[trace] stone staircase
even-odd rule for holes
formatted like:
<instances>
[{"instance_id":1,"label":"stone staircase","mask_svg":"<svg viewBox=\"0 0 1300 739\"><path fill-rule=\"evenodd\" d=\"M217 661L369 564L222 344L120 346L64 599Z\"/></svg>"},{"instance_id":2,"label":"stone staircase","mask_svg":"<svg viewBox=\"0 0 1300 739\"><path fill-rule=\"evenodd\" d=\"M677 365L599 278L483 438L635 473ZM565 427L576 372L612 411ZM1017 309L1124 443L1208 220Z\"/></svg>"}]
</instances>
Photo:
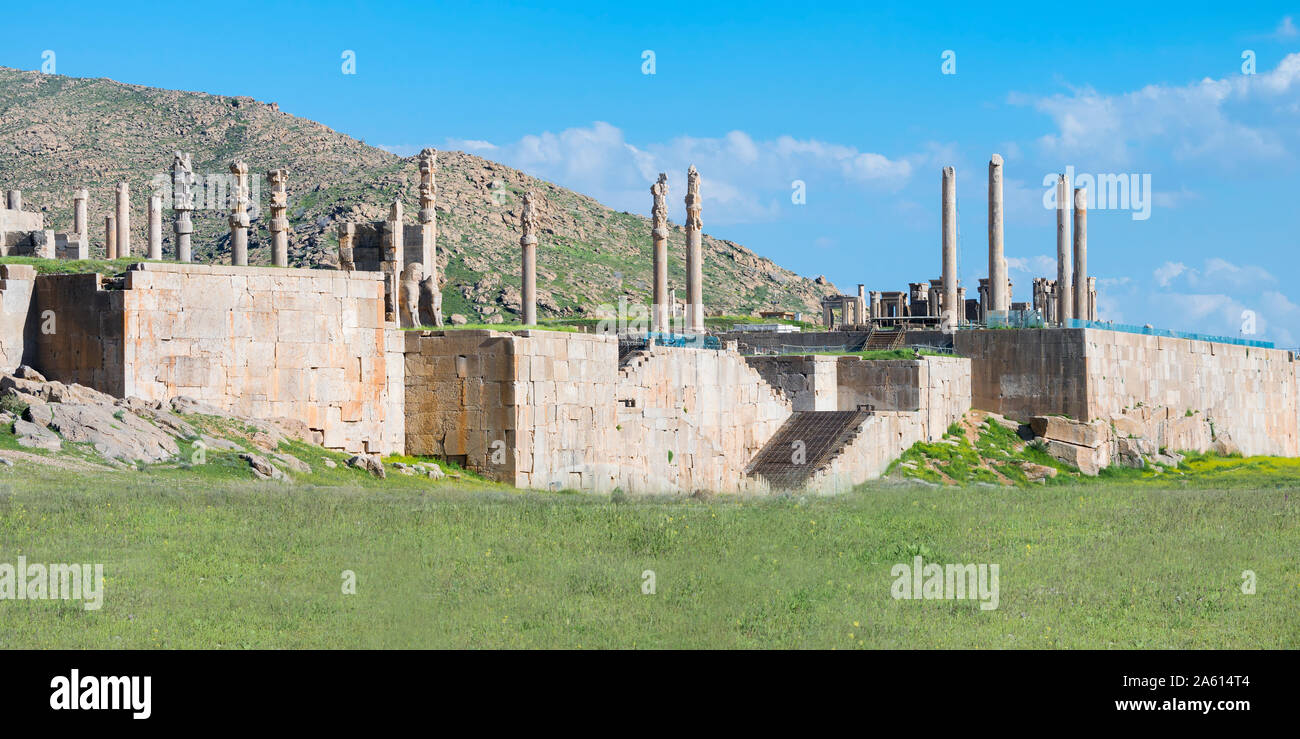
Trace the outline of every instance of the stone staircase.
<instances>
[{"instance_id":1,"label":"stone staircase","mask_svg":"<svg viewBox=\"0 0 1300 739\"><path fill-rule=\"evenodd\" d=\"M878 328L872 328L863 346L863 351L886 350L899 349L903 344L906 332L902 330L882 330Z\"/></svg>"},{"instance_id":2,"label":"stone staircase","mask_svg":"<svg viewBox=\"0 0 1300 739\"><path fill-rule=\"evenodd\" d=\"M763 479L775 490L792 490L802 488L814 474L828 465L855 439L864 420L871 414L868 410L851 411L797 411L792 414L750 462L746 469L746 476Z\"/></svg>"}]
</instances>

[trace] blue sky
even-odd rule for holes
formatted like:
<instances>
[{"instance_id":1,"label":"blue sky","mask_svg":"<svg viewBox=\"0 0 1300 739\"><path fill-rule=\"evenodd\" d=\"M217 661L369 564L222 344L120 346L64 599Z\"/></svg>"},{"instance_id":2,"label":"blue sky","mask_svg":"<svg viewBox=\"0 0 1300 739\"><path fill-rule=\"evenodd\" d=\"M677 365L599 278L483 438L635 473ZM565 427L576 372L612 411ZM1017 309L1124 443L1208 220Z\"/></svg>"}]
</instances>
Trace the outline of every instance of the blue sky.
<instances>
[{"instance_id":1,"label":"blue sky","mask_svg":"<svg viewBox=\"0 0 1300 739\"><path fill-rule=\"evenodd\" d=\"M648 188L658 171L669 171L673 220L681 222L685 169L693 162L702 172L705 232L739 242L804 275L824 274L842 288L895 289L939 274L939 176L944 164L958 170L961 277L970 290L987 271L986 166L993 151L1006 158L1006 248L1016 301L1029 301L1032 276L1055 276L1055 213L1043 205L1043 178L1071 166L1080 173L1151 175L1150 217L1135 221L1133 210L1094 210L1089 217L1090 272L1098 277L1102 318L1213 334L1241 335L1244 311L1254 311L1257 337L1300 346L1300 291L1292 283L1300 257L1295 201L1300 163L1300 55L1300 7L1266 2L1225 6L1029 3L961 8L910 3L808 7L792 3L637 3L596 10L576 4L357 4L322 2L309 4L71 4L10 7L0 65L39 70L44 50L54 50L58 73L277 101L282 109L405 155L425 146L466 149L588 194L615 208L649 214ZM342 74L343 51L355 52L356 75ZM793 181L806 183L806 203L792 203ZM956 74L942 74L944 51L955 53ZM1255 75L1244 75L1245 51L1254 51ZM646 50L654 51L654 74L643 74Z\"/></svg>"}]
</instances>

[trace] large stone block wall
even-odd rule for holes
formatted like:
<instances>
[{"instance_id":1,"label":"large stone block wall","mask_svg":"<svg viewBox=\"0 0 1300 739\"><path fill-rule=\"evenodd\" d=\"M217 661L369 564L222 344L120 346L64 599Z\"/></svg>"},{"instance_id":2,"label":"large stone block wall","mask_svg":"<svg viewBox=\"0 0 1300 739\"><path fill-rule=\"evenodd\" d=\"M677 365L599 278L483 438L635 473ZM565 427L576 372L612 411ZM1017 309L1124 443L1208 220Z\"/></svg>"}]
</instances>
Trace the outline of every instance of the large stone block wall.
<instances>
[{"instance_id":1,"label":"large stone block wall","mask_svg":"<svg viewBox=\"0 0 1300 739\"><path fill-rule=\"evenodd\" d=\"M98 273L61 275L38 275L35 281L35 297L28 317L29 335L36 337L35 348L24 352L30 363L50 379L85 385L118 397L126 395L126 371L124 363L125 318L122 279L115 280Z\"/></svg>"},{"instance_id":2,"label":"large stone block wall","mask_svg":"<svg viewBox=\"0 0 1300 739\"><path fill-rule=\"evenodd\" d=\"M11 372L26 361L26 353L36 348L31 339L31 330L36 327L28 327L28 316L34 299L35 281L35 270L28 265L5 264L0 266L0 369Z\"/></svg>"},{"instance_id":3,"label":"large stone block wall","mask_svg":"<svg viewBox=\"0 0 1300 739\"><path fill-rule=\"evenodd\" d=\"M610 336L529 330L510 333L487 331L408 332L406 347L407 420L406 435L408 453L444 456L490 477L522 487L608 491L617 488L639 492L691 490L736 491L744 485L744 467L790 413L790 404L735 352L656 347L619 366L617 340Z\"/></svg>"},{"instance_id":4,"label":"large stone block wall","mask_svg":"<svg viewBox=\"0 0 1300 739\"><path fill-rule=\"evenodd\" d=\"M1088 415L1084 420L1109 419L1140 406L1164 406L1174 419L1201 415L1208 419L1217 435L1226 435L1245 455L1300 455L1300 431L1297 427L1297 404L1294 361L1289 351L1102 330L1086 329L1085 333Z\"/></svg>"},{"instance_id":5,"label":"large stone block wall","mask_svg":"<svg viewBox=\"0 0 1300 739\"><path fill-rule=\"evenodd\" d=\"M837 365L835 356L805 355L782 355L778 356L751 356L744 358L771 386L790 400L794 411L820 411L837 410Z\"/></svg>"},{"instance_id":6,"label":"large stone block wall","mask_svg":"<svg viewBox=\"0 0 1300 739\"><path fill-rule=\"evenodd\" d=\"M808 489L823 493L837 493L846 492L861 483L880 477L894 460L915 443L928 440L926 415L914 412L878 411L865 419L858 429L856 437L824 468L818 471L808 483Z\"/></svg>"},{"instance_id":7,"label":"large stone block wall","mask_svg":"<svg viewBox=\"0 0 1300 739\"><path fill-rule=\"evenodd\" d=\"M745 467L792 413L792 402L768 383L743 357L735 352L658 347L632 361L618 373L618 431L613 452L620 468L619 482L623 489L648 492L693 491L737 492L756 484L745 477Z\"/></svg>"},{"instance_id":8,"label":"large stone block wall","mask_svg":"<svg viewBox=\"0 0 1300 739\"><path fill-rule=\"evenodd\" d=\"M973 406L1025 421L1034 416L1059 414L1082 420L1129 418L1153 425L1151 437L1169 436L1170 444L1191 444L1195 440L1178 431L1176 420L1190 411L1212 422L1215 432L1231 440L1244 454L1274 454L1292 456L1299 454L1296 364L1288 351L1094 329L961 331L955 335L955 350L971 358ZM1149 407L1158 409L1159 419L1141 409Z\"/></svg>"},{"instance_id":9,"label":"large stone block wall","mask_svg":"<svg viewBox=\"0 0 1300 739\"><path fill-rule=\"evenodd\" d=\"M961 330L954 334L954 350L971 361L972 407L996 412L1025 422L1037 415L1061 414L1080 419L1088 419L1086 372L1084 357L1084 329Z\"/></svg>"},{"instance_id":10,"label":"large stone block wall","mask_svg":"<svg viewBox=\"0 0 1300 739\"><path fill-rule=\"evenodd\" d=\"M404 401L400 337L383 320L383 286L377 274L301 269L141 263L116 282L95 274L38 276L36 308L53 311L57 331L39 339L35 366L52 379L85 384L116 395L159 401L183 394L237 414L258 418L291 418L304 422L325 446L357 452L401 451L404 428L400 407ZM389 395L390 385L400 397Z\"/></svg>"}]
</instances>

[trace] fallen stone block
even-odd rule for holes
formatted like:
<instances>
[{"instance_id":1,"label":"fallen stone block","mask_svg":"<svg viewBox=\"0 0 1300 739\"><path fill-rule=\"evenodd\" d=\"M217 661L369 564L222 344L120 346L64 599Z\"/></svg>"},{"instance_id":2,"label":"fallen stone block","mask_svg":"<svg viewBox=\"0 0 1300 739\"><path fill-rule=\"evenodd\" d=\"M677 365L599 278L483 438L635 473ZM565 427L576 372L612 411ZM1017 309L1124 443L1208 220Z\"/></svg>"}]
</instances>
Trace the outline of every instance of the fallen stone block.
<instances>
[{"instance_id":1,"label":"fallen stone block","mask_svg":"<svg viewBox=\"0 0 1300 739\"><path fill-rule=\"evenodd\" d=\"M1031 419L1030 425L1036 436L1080 446L1097 447L1109 439L1109 428L1101 422L1084 423L1059 416L1038 416Z\"/></svg>"},{"instance_id":2,"label":"fallen stone block","mask_svg":"<svg viewBox=\"0 0 1300 739\"><path fill-rule=\"evenodd\" d=\"M382 463L377 456L365 455L355 455L347 460L348 466L364 470L376 477L386 479L386 471Z\"/></svg>"},{"instance_id":3,"label":"fallen stone block","mask_svg":"<svg viewBox=\"0 0 1300 739\"><path fill-rule=\"evenodd\" d=\"M1053 439L1047 439L1045 448L1048 454L1060 461L1078 468L1084 475L1093 476L1098 474L1101 469L1109 465L1108 445L1101 445L1094 447L1080 445Z\"/></svg>"},{"instance_id":4,"label":"fallen stone block","mask_svg":"<svg viewBox=\"0 0 1300 739\"><path fill-rule=\"evenodd\" d=\"M265 458L251 453L245 453L240 455L240 459L246 461L252 470L255 476L261 479L273 479L278 480L284 478L284 473Z\"/></svg>"}]
</instances>

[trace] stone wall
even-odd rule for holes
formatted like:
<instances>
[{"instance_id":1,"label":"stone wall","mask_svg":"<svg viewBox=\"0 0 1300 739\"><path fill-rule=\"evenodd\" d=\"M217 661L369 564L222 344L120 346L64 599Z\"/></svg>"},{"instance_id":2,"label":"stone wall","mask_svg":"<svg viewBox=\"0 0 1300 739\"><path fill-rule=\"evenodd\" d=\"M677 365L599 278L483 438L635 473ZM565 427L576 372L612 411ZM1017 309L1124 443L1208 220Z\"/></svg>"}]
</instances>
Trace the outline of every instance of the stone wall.
<instances>
[{"instance_id":1,"label":"stone wall","mask_svg":"<svg viewBox=\"0 0 1300 739\"><path fill-rule=\"evenodd\" d=\"M837 357L813 355L785 355L781 356L750 356L745 359L764 379L791 402L793 411L822 411L837 410Z\"/></svg>"},{"instance_id":2,"label":"stone wall","mask_svg":"<svg viewBox=\"0 0 1300 739\"><path fill-rule=\"evenodd\" d=\"M401 343L395 329L383 322L383 286L378 274L298 269L146 263L134 265L124 278L110 281L97 274L38 276L36 311L53 310L56 331L40 337L34 365L51 379L81 383L112 394L154 401L184 395L247 417L299 419L316 432L323 446L359 452L399 451L403 448ZM390 396L390 384L402 398Z\"/></svg>"},{"instance_id":3,"label":"stone wall","mask_svg":"<svg viewBox=\"0 0 1300 739\"><path fill-rule=\"evenodd\" d=\"M893 461L915 443L927 440L925 416L912 412L878 411L865 419L858 429L856 437L824 468L819 470L808 483L808 489L829 494L845 492L868 480L879 478Z\"/></svg>"},{"instance_id":4,"label":"stone wall","mask_svg":"<svg viewBox=\"0 0 1300 739\"><path fill-rule=\"evenodd\" d=\"M26 352L35 350L28 324L28 317L34 297L35 281L35 271L31 266L4 263L0 268L0 370L11 372L25 362Z\"/></svg>"},{"instance_id":5,"label":"stone wall","mask_svg":"<svg viewBox=\"0 0 1300 739\"><path fill-rule=\"evenodd\" d=\"M1231 440L1244 455L1269 454L1292 456L1299 454L1296 367L1288 351L1094 329L1041 329L1031 330L962 331L956 334L956 350L972 359L973 407L1000 413L1024 422L1034 416L1058 414L1085 421L1124 418L1155 425L1146 432L1150 438L1166 438L1173 444L1196 444L1197 435L1184 433L1177 419L1199 416L1220 435Z\"/></svg>"},{"instance_id":6,"label":"stone wall","mask_svg":"<svg viewBox=\"0 0 1300 739\"><path fill-rule=\"evenodd\" d=\"M448 457L492 478L523 487L608 491L617 488L639 492L691 490L736 491L744 485L744 467L790 412L790 404L735 352L659 347L635 355L620 368L617 340L611 336L532 330L509 333L469 330L407 333L407 453Z\"/></svg>"}]
</instances>

